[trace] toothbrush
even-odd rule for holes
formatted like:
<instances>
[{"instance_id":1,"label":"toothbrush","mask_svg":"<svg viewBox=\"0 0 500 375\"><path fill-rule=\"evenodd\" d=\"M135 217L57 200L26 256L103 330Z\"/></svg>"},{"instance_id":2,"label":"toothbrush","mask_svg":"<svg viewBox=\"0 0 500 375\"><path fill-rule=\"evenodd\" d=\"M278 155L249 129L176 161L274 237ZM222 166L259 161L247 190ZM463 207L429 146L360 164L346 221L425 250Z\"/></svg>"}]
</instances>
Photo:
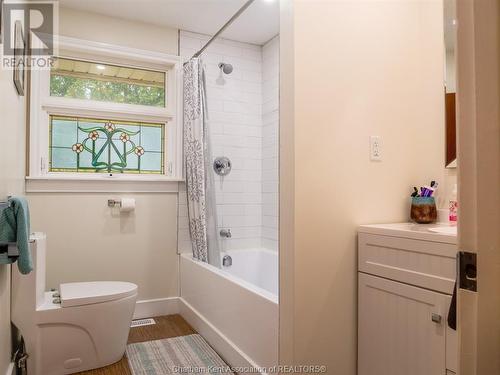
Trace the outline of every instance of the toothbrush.
<instances>
[{"instance_id":1,"label":"toothbrush","mask_svg":"<svg viewBox=\"0 0 500 375\"><path fill-rule=\"evenodd\" d=\"M438 183L434 181L431 182L431 187L429 196L432 196L433 194L437 189L438 185Z\"/></svg>"},{"instance_id":2,"label":"toothbrush","mask_svg":"<svg viewBox=\"0 0 500 375\"><path fill-rule=\"evenodd\" d=\"M426 186L422 187L422 196L425 197L431 197L437 188L438 185L439 184L434 181L432 181L431 184L431 186Z\"/></svg>"},{"instance_id":3,"label":"toothbrush","mask_svg":"<svg viewBox=\"0 0 500 375\"><path fill-rule=\"evenodd\" d=\"M417 187L414 187L414 191L411 195L411 197L417 197L419 196Z\"/></svg>"}]
</instances>

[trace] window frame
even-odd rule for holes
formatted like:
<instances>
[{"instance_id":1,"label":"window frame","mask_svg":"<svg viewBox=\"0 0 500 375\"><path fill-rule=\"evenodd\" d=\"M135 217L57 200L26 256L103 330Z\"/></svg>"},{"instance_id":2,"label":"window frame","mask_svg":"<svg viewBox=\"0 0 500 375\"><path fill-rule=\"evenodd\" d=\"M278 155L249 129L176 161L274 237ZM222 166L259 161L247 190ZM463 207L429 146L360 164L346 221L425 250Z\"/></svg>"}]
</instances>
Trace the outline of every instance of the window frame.
<instances>
[{"instance_id":1,"label":"window frame","mask_svg":"<svg viewBox=\"0 0 500 375\"><path fill-rule=\"evenodd\" d=\"M50 96L50 70L32 70L30 86L29 157L29 170L27 176L27 190L34 184L33 191L43 189L43 181L49 181L48 186L58 185L59 189L64 189L64 181L86 181L81 191L93 191L92 182L97 182L100 187L103 181L116 182L109 184L110 192L117 181L136 183L134 182L159 183L183 181L182 149L182 61L179 56L66 37L58 36L59 50L57 57L160 71L166 73L165 94L166 107L160 107L79 99ZM98 118L114 120L164 123L166 140L164 153L165 173L160 175L132 174L113 173L112 175L101 173L92 174L82 173L49 172L49 123L51 115ZM167 190L171 190L171 186L164 185ZM160 187L154 186L155 191Z\"/></svg>"}]
</instances>

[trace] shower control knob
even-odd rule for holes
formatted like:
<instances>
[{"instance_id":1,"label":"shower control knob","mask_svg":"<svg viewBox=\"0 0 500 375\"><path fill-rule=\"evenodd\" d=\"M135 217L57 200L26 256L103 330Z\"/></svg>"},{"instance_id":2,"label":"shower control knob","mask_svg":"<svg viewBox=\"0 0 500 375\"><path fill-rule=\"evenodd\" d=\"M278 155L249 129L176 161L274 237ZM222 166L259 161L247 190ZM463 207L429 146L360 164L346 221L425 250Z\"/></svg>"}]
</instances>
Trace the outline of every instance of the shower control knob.
<instances>
[{"instance_id":1,"label":"shower control knob","mask_svg":"<svg viewBox=\"0 0 500 375\"><path fill-rule=\"evenodd\" d=\"M52 296L55 298L60 298L60 293L58 292L54 292Z\"/></svg>"},{"instance_id":2,"label":"shower control knob","mask_svg":"<svg viewBox=\"0 0 500 375\"><path fill-rule=\"evenodd\" d=\"M60 298L54 298L52 302L54 303L52 304L61 304L62 302Z\"/></svg>"},{"instance_id":3,"label":"shower control knob","mask_svg":"<svg viewBox=\"0 0 500 375\"><path fill-rule=\"evenodd\" d=\"M213 167L214 171L220 176L225 176L229 174L232 168L232 165L230 159L226 157L218 157L214 159Z\"/></svg>"}]
</instances>

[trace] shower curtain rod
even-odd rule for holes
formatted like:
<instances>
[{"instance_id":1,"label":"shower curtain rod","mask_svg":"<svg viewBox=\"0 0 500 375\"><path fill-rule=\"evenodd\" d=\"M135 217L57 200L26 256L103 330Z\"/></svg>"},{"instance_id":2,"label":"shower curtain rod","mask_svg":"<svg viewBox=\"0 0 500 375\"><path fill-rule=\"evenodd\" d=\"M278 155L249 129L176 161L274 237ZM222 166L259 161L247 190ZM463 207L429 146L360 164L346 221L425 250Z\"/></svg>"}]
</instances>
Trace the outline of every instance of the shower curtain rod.
<instances>
[{"instance_id":1,"label":"shower curtain rod","mask_svg":"<svg viewBox=\"0 0 500 375\"><path fill-rule=\"evenodd\" d=\"M248 0L216 33L209 39L207 43L188 60L199 57L210 44L228 27L256 0ZM186 64L187 62L183 63Z\"/></svg>"}]
</instances>

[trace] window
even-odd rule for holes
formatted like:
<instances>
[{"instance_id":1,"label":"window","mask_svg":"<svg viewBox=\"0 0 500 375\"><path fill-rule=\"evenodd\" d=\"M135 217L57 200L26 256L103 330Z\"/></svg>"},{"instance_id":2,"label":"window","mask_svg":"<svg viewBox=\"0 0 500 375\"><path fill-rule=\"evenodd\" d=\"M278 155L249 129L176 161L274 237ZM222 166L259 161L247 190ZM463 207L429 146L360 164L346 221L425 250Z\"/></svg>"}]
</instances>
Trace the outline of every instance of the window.
<instances>
[{"instance_id":1,"label":"window","mask_svg":"<svg viewBox=\"0 0 500 375\"><path fill-rule=\"evenodd\" d=\"M117 173L152 174L162 174L164 170L164 124L145 123L55 116L50 117L50 143L49 172Z\"/></svg>"},{"instance_id":2,"label":"window","mask_svg":"<svg viewBox=\"0 0 500 375\"><path fill-rule=\"evenodd\" d=\"M77 60L61 58L55 58L50 77L50 96L120 103L165 107L165 83L166 73L156 71Z\"/></svg>"},{"instance_id":3,"label":"window","mask_svg":"<svg viewBox=\"0 0 500 375\"><path fill-rule=\"evenodd\" d=\"M179 57L164 54L59 37L59 52L50 70L33 70L31 82L30 141L28 187L31 180L63 180L101 181L107 177L112 191L113 182L118 180L138 182L145 181L178 181L182 179L182 138L179 119L181 64Z\"/></svg>"}]
</instances>

